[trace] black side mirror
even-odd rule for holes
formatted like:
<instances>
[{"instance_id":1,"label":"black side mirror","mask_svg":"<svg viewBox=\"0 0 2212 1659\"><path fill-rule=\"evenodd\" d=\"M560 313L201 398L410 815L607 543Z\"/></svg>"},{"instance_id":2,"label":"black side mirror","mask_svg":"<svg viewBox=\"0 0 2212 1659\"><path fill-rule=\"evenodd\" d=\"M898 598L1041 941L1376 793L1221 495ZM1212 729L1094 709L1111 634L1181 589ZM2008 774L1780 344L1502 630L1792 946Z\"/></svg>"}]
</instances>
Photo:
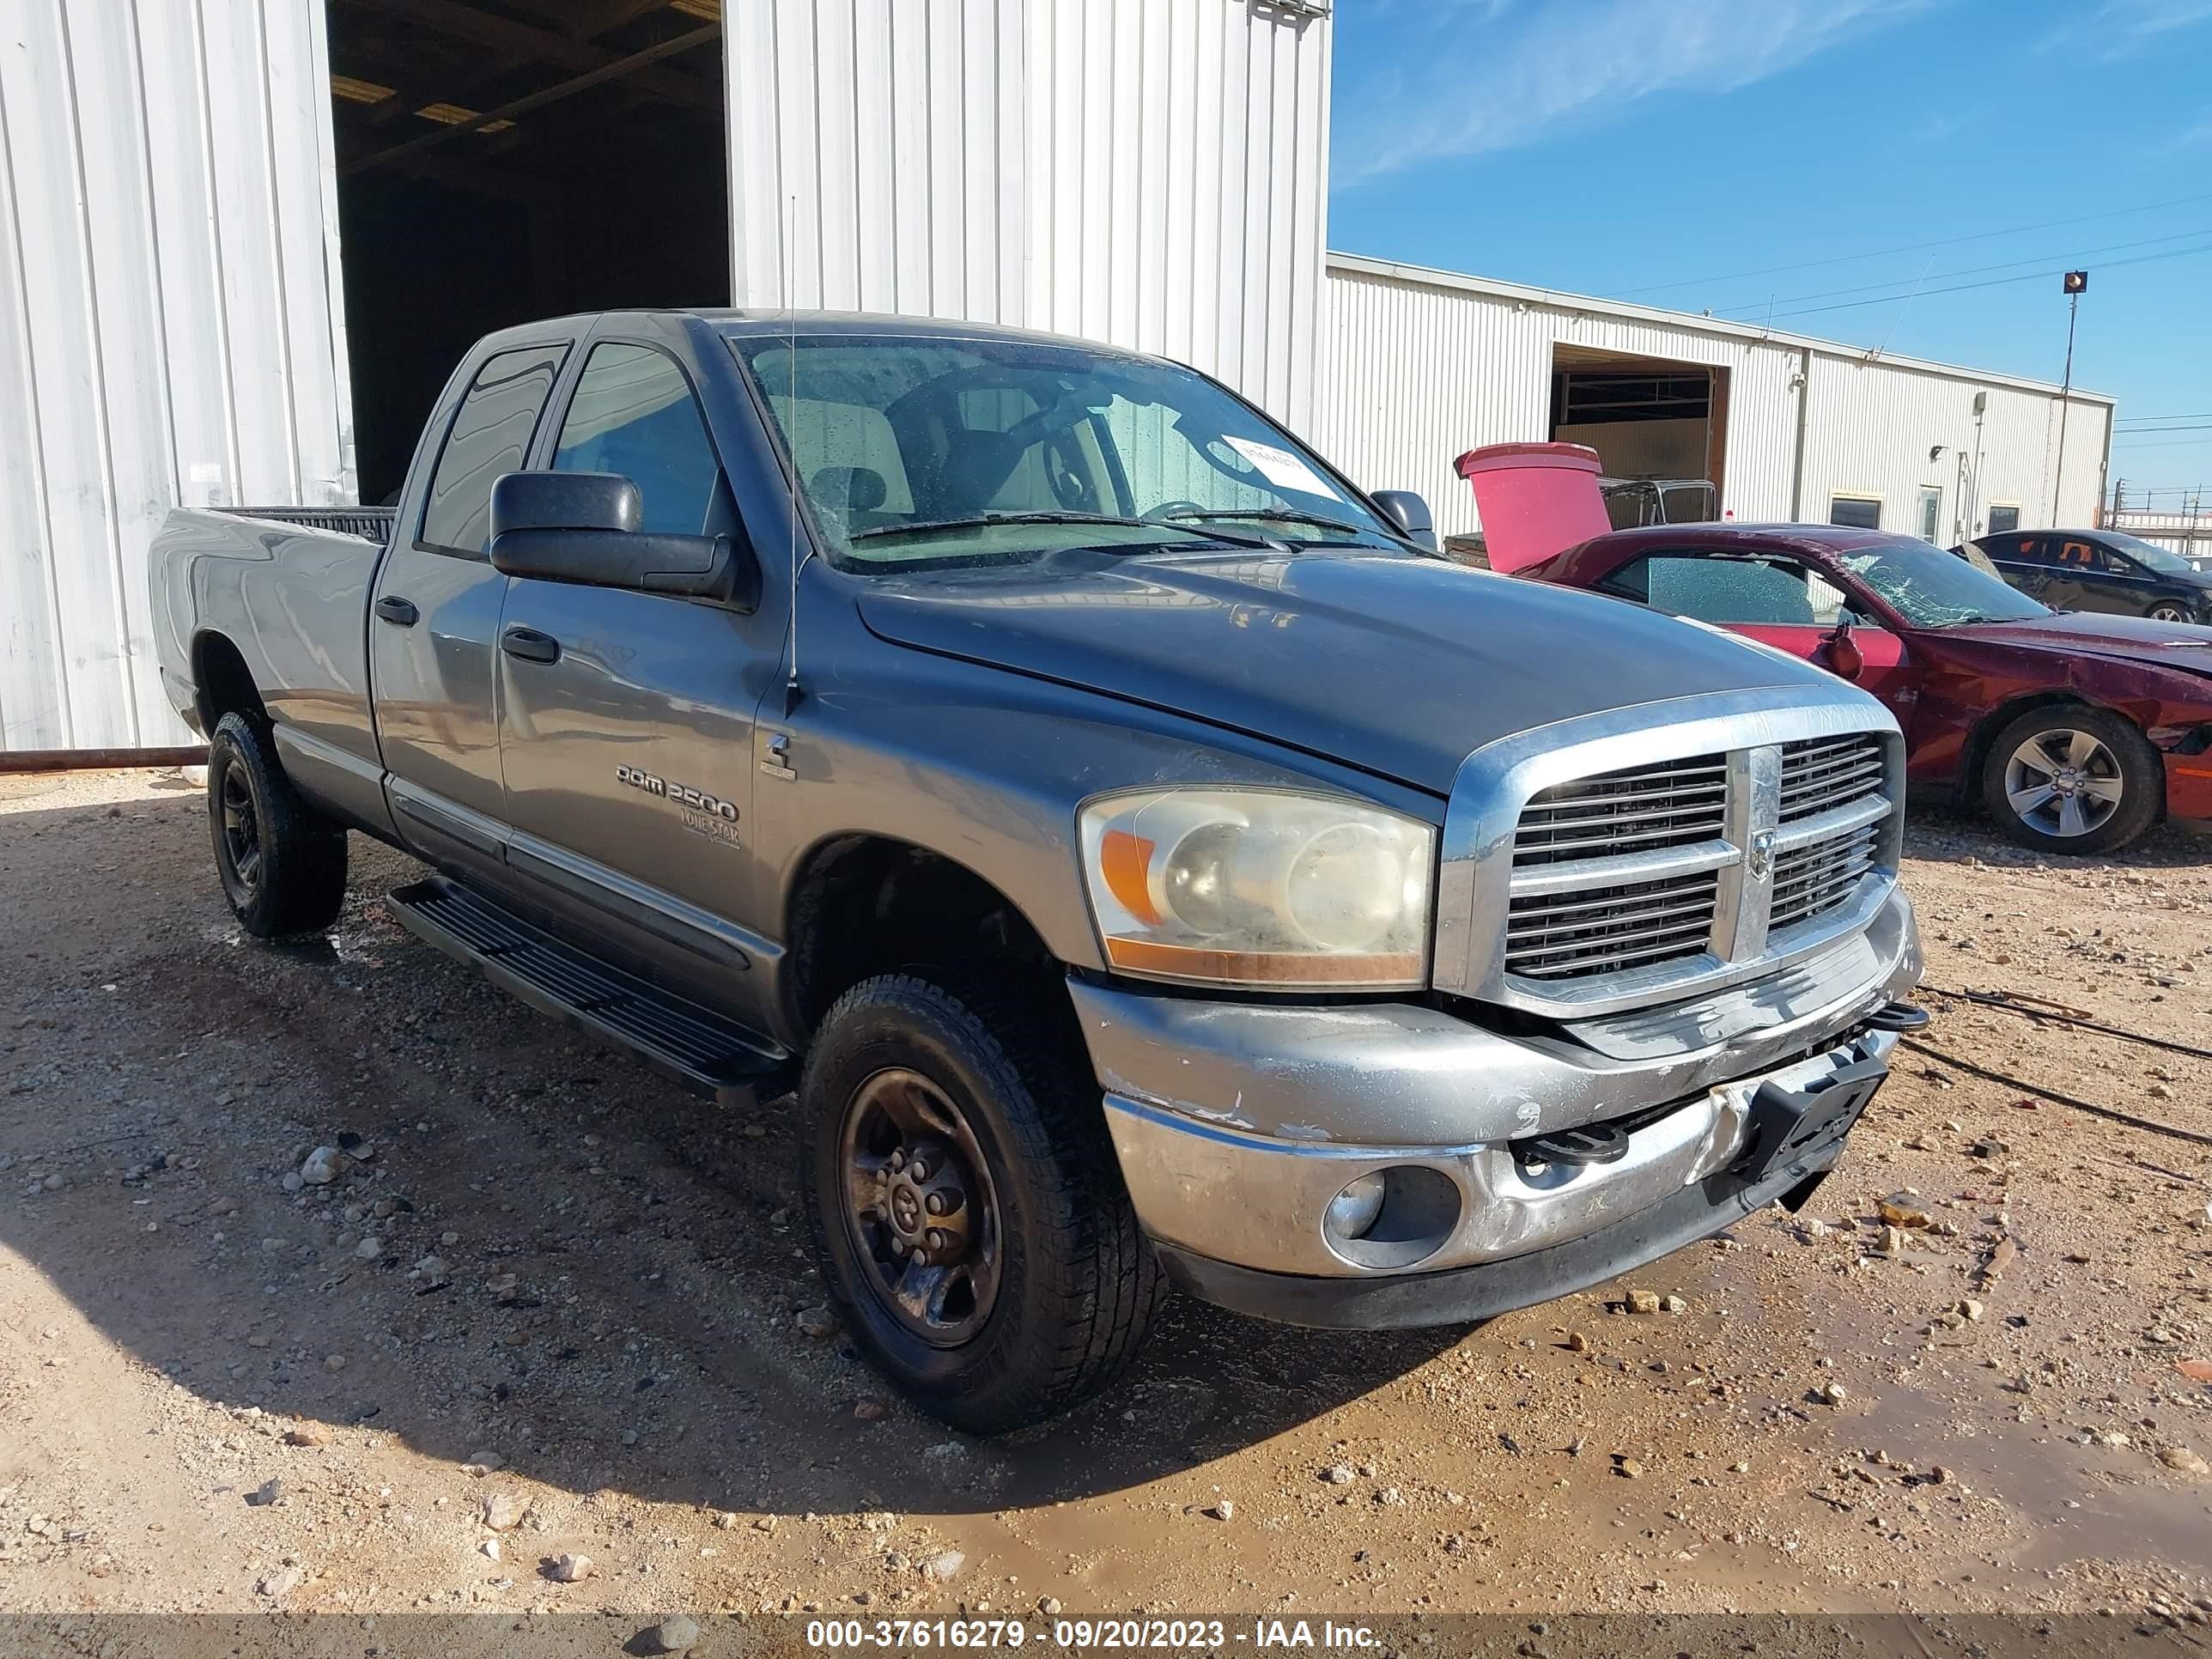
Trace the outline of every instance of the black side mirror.
<instances>
[{"instance_id":1,"label":"black side mirror","mask_svg":"<svg viewBox=\"0 0 2212 1659\"><path fill-rule=\"evenodd\" d=\"M489 504L491 563L504 574L678 596L717 599L750 613L758 604L760 582L757 563L731 537L642 531L641 495L632 480L613 474L560 471L525 471L502 475L493 485Z\"/></svg>"},{"instance_id":2,"label":"black side mirror","mask_svg":"<svg viewBox=\"0 0 2212 1659\"><path fill-rule=\"evenodd\" d=\"M1431 551L1439 551L1432 516L1425 499L1415 492L1401 490L1379 490L1372 493L1371 499L1410 540Z\"/></svg>"}]
</instances>

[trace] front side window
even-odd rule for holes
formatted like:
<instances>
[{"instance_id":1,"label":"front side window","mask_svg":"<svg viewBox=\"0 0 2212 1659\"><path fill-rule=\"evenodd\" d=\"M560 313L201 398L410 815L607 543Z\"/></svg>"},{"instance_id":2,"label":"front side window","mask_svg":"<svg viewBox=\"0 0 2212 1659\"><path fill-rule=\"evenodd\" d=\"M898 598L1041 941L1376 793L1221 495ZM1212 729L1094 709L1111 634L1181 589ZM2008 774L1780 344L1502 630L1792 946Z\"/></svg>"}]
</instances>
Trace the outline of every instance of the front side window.
<instances>
[{"instance_id":1,"label":"front side window","mask_svg":"<svg viewBox=\"0 0 2212 1659\"><path fill-rule=\"evenodd\" d=\"M1703 555L1694 554L1652 556L1624 567L1602 585L1607 591L1640 600L1670 614L1721 624L1833 627L1848 609L1844 593L1818 572L1791 559L1750 555Z\"/></svg>"},{"instance_id":2,"label":"front side window","mask_svg":"<svg viewBox=\"0 0 2212 1659\"><path fill-rule=\"evenodd\" d=\"M720 462L690 385L672 357L653 347L605 341L593 347L576 386L557 441L554 470L614 473L629 478L640 489L642 531L701 534L720 488Z\"/></svg>"},{"instance_id":3,"label":"front side window","mask_svg":"<svg viewBox=\"0 0 2212 1659\"><path fill-rule=\"evenodd\" d=\"M1112 351L1055 343L909 335L732 337L793 462L806 505L838 565L866 574L933 567L1027 563L1075 547L1139 553L1170 546L1351 544L1403 548L1403 538L1338 483L1297 441L1222 389L1188 369Z\"/></svg>"},{"instance_id":4,"label":"front side window","mask_svg":"<svg viewBox=\"0 0 2212 1659\"><path fill-rule=\"evenodd\" d=\"M533 433L568 347L562 343L501 352L487 359L472 381L451 425L428 489L419 537L424 544L459 552L481 555L489 546L489 498L495 478L523 467Z\"/></svg>"}]
</instances>

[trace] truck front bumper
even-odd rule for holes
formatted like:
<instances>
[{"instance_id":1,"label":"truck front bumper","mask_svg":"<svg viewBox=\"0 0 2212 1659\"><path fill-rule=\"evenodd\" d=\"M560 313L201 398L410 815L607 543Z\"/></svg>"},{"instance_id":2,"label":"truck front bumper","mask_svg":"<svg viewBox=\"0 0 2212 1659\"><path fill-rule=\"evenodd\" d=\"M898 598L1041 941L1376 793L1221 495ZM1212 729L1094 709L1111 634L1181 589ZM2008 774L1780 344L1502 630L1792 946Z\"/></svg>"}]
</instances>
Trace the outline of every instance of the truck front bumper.
<instances>
[{"instance_id":1,"label":"truck front bumper","mask_svg":"<svg viewBox=\"0 0 2212 1659\"><path fill-rule=\"evenodd\" d=\"M1715 1231L1772 1200L1807 1191L1840 1155L1841 1132L1796 1146L1759 1144L1774 1102L1816 1098L1834 1079L1877 1077L1895 1039L1869 1020L1917 982L1921 958L1911 906L1899 892L1869 928L1827 958L1699 1006L1671 1024L1630 1018L1602 1027L1509 1036L1434 1006L1365 1004L1318 1007L1201 1002L1075 980L1071 988L1103 1085L1113 1142L1137 1213L1173 1278L1200 1297L1258 1316L1319 1326L1376 1328L1474 1320L1600 1282ZM1323 1224L1330 1202L1361 1176L1380 1173L1387 1184L1382 1218L1361 1240L1335 1238ZM1533 1141L1589 1125L1611 1125L1607 1161L1539 1160Z\"/></svg>"}]
</instances>

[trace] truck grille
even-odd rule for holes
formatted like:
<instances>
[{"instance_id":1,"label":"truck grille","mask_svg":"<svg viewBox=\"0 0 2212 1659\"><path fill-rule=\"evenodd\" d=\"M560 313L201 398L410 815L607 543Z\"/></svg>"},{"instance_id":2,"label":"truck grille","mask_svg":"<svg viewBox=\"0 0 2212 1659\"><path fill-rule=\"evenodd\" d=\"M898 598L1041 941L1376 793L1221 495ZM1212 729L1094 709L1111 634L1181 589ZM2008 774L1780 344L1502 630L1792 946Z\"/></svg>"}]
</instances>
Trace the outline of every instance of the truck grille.
<instances>
[{"instance_id":1,"label":"truck grille","mask_svg":"<svg viewBox=\"0 0 2212 1659\"><path fill-rule=\"evenodd\" d=\"M1865 879L1894 860L1895 805L1891 781L1893 740L1871 731L1795 739L1765 747L1670 759L1547 785L1528 799L1515 829L1501 965L1508 978L1585 994L1585 981L1601 991L1622 975L1643 984L1722 968L1765 954L1770 935L1844 910L1863 895Z\"/></svg>"},{"instance_id":2,"label":"truck grille","mask_svg":"<svg viewBox=\"0 0 2212 1659\"><path fill-rule=\"evenodd\" d=\"M1833 839L1809 843L1779 854L1776 860L1769 927L1776 931L1806 921L1845 904L1852 897L1861 879L1875 867L1877 852L1876 825L1868 824Z\"/></svg>"},{"instance_id":3,"label":"truck grille","mask_svg":"<svg viewBox=\"0 0 2212 1659\"><path fill-rule=\"evenodd\" d=\"M1726 758L1715 754L1649 767L1628 769L1549 787L1531 798L1518 822L1514 847L1514 864L1519 868L1630 851L1693 844L1721 835L1726 808Z\"/></svg>"},{"instance_id":4,"label":"truck grille","mask_svg":"<svg viewBox=\"0 0 2212 1659\"><path fill-rule=\"evenodd\" d=\"M1510 902L1506 951L1507 971L1531 979L1560 979L1607 972L1702 953L1708 946L1717 898L1717 874L1710 873L1515 899Z\"/></svg>"},{"instance_id":5,"label":"truck grille","mask_svg":"<svg viewBox=\"0 0 2212 1659\"><path fill-rule=\"evenodd\" d=\"M1855 802L1883 787L1885 760L1881 739L1871 732L1831 738L1802 740L1783 744L1779 823L1785 824Z\"/></svg>"}]
</instances>

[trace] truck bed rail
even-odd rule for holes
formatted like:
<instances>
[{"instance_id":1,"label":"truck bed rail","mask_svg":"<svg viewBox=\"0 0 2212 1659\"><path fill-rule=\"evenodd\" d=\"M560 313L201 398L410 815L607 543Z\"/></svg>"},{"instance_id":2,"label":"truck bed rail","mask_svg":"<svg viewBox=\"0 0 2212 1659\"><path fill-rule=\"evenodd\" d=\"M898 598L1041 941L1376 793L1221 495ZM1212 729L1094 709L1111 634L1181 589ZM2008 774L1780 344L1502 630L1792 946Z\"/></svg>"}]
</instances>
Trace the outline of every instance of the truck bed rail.
<instances>
[{"instance_id":1,"label":"truck bed rail","mask_svg":"<svg viewBox=\"0 0 2212 1659\"><path fill-rule=\"evenodd\" d=\"M384 507L227 507L213 509L232 516L267 520L362 537L381 544L388 544L396 509Z\"/></svg>"}]
</instances>

